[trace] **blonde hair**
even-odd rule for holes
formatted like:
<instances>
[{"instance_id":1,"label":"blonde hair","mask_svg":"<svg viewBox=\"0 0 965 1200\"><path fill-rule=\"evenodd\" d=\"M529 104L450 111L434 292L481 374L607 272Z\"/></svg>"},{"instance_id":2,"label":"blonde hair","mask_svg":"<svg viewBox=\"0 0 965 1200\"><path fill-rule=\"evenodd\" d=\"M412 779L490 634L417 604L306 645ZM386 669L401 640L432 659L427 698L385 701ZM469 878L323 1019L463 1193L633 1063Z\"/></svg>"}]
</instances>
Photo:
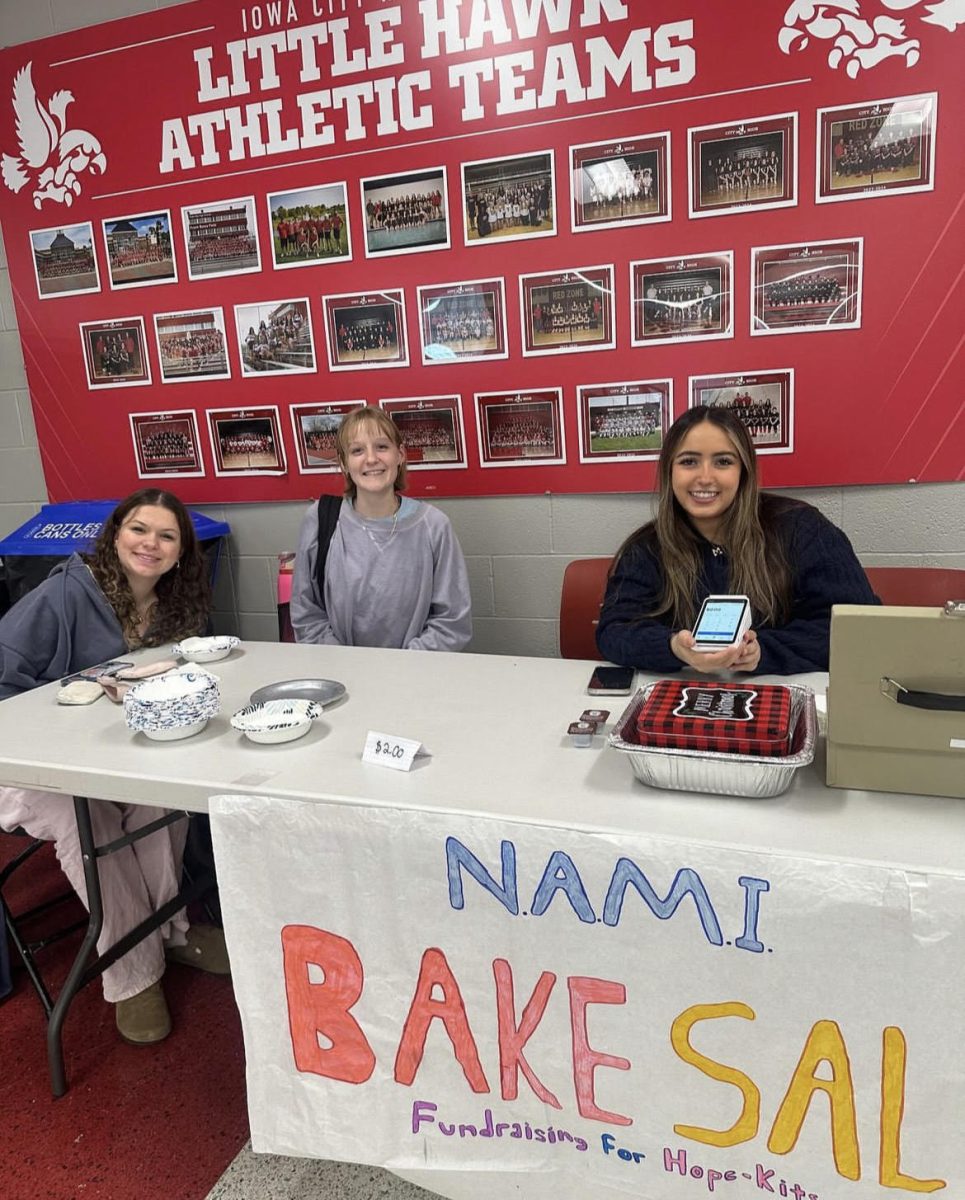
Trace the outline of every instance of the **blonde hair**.
<instances>
[{"instance_id":1,"label":"blonde hair","mask_svg":"<svg viewBox=\"0 0 965 1200\"><path fill-rule=\"evenodd\" d=\"M372 406L367 406L351 412L343 418L337 433L336 446L339 464L345 477L345 485L344 494L354 500L357 493L356 485L349 475L347 467L347 457L350 444L364 426L374 427L377 432L389 438L397 449L404 452L404 448L399 429L392 420L382 409ZM406 463L404 457L399 466L394 485L394 491L399 492L405 488L407 480Z\"/></svg>"}]
</instances>

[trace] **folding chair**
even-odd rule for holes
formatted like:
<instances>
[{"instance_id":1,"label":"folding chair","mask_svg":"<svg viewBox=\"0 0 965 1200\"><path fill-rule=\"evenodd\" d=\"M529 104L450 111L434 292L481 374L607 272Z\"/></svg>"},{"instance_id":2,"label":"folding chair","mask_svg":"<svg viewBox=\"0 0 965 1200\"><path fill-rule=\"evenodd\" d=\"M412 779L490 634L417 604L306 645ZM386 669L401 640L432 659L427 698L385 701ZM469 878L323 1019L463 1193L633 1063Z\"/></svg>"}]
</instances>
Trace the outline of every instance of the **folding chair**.
<instances>
[{"instance_id":1,"label":"folding chair","mask_svg":"<svg viewBox=\"0 0 965 1200\"><path fill-rule=\"evenodd\" d=\"M916 567L869 567L864 570L873 589L885 605L943 607L946 601L965 599L965 569Z\"/></svg>"},{"instance_id":2,"label":"folding chair","mask_svg":"<svg viewBox=\"0 0 965 1200\"><path fill-rule=\"evenodd\" d=\"M99 956L96 952L96 944L103 926L103 905L98 866L98 860L178 820L189 819L190 814L182 811L167 812L137 830L99 846L94 842L88 798L74 796L74 807L88 899L88 916L72 928L86 927L86 931L68 974L56 997L52 996L36 965L34 957L41 947L36 943L28 943L20 930L29 914L5 915L7 928L42 1003L47 1019L47 1053L52 1092L55 1097L63 1096L67 1090L62 1041L62 1029L73 998L80 989L95 979L146 936L162 925L188 904L200 899L215 886L214 874L203 869L183 883L179 893L132 929ZM30 845L0 872L0 901L4 885L13 873L25 864L46 842L31 840ZM44 945L55 939L47 938Z\"/></svg>"},{"instance_id":3,"label":"folding chair","mask_svg":"<svg viewBox=\"0 0 965 1200\"><path fill-rule=\"evenodd\" d=\"M569 659L601 659L596 644L596 629L612 558L573 559L565 568L562 585L559 624L560 656Z\"/></svg>"},{"instance_id":4,"label":"folding chair","mask_svg":"<svg viewBox=\"0 0 965 1200\"><path fill-rule=\"evenodd\" d=\"M13 913L3 890L14 875L29 862L47 843L39 839L33 839L19 826L8 835L27 840L27 845L0 870L0 904L9 941L22 963L43 1007L46 1018L50 1018L54 1003L36 962L36 955L46 948L86 925L87 917L80 918L65 926L31 937L29 931L41 918L66 902L77 899L74 889L68 889L25 910Z\"/></svg>"}]
</instances>

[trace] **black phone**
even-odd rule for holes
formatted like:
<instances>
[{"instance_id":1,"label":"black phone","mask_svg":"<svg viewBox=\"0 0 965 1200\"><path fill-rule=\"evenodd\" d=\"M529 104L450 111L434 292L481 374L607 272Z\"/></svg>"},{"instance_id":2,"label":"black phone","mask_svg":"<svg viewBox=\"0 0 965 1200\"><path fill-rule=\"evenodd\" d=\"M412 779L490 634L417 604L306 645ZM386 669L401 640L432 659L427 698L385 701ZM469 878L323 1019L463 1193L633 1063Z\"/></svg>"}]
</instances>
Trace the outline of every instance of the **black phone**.
<instances>
[{"instance_id":1,"label":"black phone","mask_svg":"<svg viewBox=\"0 0 965 1200\"><path fill-rule=\"evenodd\" d=\"M629 695L632 689L634 674L634 668L601 666L595 669L588 684L587 691L589 695Z\"/></svg>"}]
</instances>

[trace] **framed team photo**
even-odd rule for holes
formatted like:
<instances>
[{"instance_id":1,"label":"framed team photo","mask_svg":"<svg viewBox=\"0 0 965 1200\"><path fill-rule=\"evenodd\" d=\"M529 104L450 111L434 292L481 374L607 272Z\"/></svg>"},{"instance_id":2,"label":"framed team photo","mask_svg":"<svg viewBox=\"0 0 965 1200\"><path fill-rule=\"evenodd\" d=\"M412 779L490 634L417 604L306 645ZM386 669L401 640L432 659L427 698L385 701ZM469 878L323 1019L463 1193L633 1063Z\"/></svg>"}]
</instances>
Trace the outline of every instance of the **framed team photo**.
<instances>
[{"instance_id":1,"label":"framed team photo","mask_svg":"<svg viewBox=\"0 0 965 1200\"><path fill-rule=\"evenodd\" d=\"M386 399L380 401L381 408L388 413L398 429L405 448L407 466L410 471L467 468L467 458L461 411L461 401L458 395Z\"/></svg>"},{"instance_id":2,"label":"framed team photo","mask_svg":"<svg viewBox=\"0 0 965 1200\"><path fill-rule=\"evenodd\" d=\"M207 414L210 440L216 476L284 474L286 469L285 456L277 406L260 406L250 409L228 410L209 410Z\"/></svg>"},{"instance_id":3,"label":"framed team photo","mask_svg":"<svg viewBox=\"0 0 965 1200\"><path fill-rule=\"evenodd\" d=\"M182 208L182 218L189 276L192 280L260 272L261 264L254 196Z\"/></svg>"},{"instance_id":4,"label":"framed team photo","mask_svg":"<svg viewBox=\"0 0 965 1200\"><path fill-rule=\"evenodd\" d=\"M330 370L375 369L409 365L404 297L402 289L379 292L326 296L322 298Z\"/></svg>"},{"instance_id":5,"label":"framed team photo","mask_svg":"<svg viewBox=\"0 0 965 1200\"><path fill-rule=\"evenodd\" d=\"M475 404L480 463L481 467L552 465L564 464L566 460L561 387L524 391L475 393Z\"/></svg>"},{"instance_id":6,"label":"framed team photo","mask_svg":"<svg viewBox=\"0 0 965 1200\"><path fill-rule=\"evenodd\" d=\"M420 286L417 290L423 365L441 365L457 362L508 358L504 282L502 278L448 284Z\"/></svg>"},{"instance_id":7,"label":"framed team photo","mask_svg":"<svg viewBox=\"0 0 965 1200\"><path fill-rule=\"evenodd\" d=\"M528 155L474 161L461 164L465 245L482 245L503 240L521 240L555 235L557 231L555 173L553 152L549 150Z\"/></svg>"},{"instance_id":8,"label":"framed team photo","mask_svg":"<svg viewBox=\"0 0 965 1200\"><path fill-rule=\"evenodd\" d=\"M577 406L580 435L580 462L596 462L645 461L657 458L663 445L663 439L672 419L673 405L673 382L668 378L617 383L582 385L577 386Z\"/></svg>"},{"instance_id":9,"label":"framed team photo","mask_svg":"<svg viewBox=\"0 0 965 1200\"><path fill-rule=\"evenodd\" d=\"M39 298L45 299L66 295L75 295L98 292L100 288L99 274L93 243L93 227L89 221L75 224L64 224L55 228L30 231L32 257Z\"/></svg>"},{"instance_id":10,"label":"framed team photo","mask_svg":"<svg viewBox=\"0 0 965 1200\"><path fill-rule=\"evenodd\" d=\"M270 375L297 374L314 372L316 368L314 343L307 299L287 299L235 306L234 317L243 377L253 378Z\"/></svg>"},{"instance_id":11,"label":"framed team photo","mask_svg":"<svg viewBox=\"0 0 965 1200\"><path fill-rule=\"evenodd\" d=\"M181 312L155 314L153 318L161 373L162 383L177 383L230 378L223 310L219 307Z\"/></svg>"},{"instance_id":12,"label":"framed team photo","mask_svg":"<svg viewBox=\"0 0 965 1200\"><path fill-rule=\"evenodd\" d=\"M149 385L151 381L143 318L136 316L116 320L84 323L79 326L89 390L104 390L112 388Z\"/></svg>"},{"instance_id":13,"label":"framed team photo","mask_svg":"<svg viewBox=\"0 0 965 1200\"><path fill-rule=\"evenodd\" d=\"M200 448L200 441L196 414L192 409L169 412L130 413L129 417L138 476L142 479L181 477L203 477L205 473Z\"/></svg>"},{"instance_id":14,"label":"framed team photo","mask_svg":"<svg viewBox=\"0 0 965 1200\"><path fill-rule=\"evenodd\" d=\"M688 130L689 214L691 218L793 206L797 201L797 113L750 118L721 125L696 127Z\"/></svg>"},{"instance_id":15,"label":"framed team photo","mask_svg":"<svg viewBox=\"0 0 965 1200\"><path fill-rule=\"evenodd\" d=\"M120 290L131 287L160 285L178 282L177 268L173 253L171 216L169 211L163 210L101 220L106 248L111 290Z\"/></svg>"},{"instance_id":16,"label":"framed team photo","mask_svg":"<svg viewBox=\"0 0 965 1200\"><path fill-rule=\"evenodd\" d=\"M364 179L360 181L365 251L366 257L385 257L416 252L449 249L450 239L446 167L442 166L419 171Z\"/></svg>"},{"instance_id":17,"label":"framed team photo","mask_svg":"<svg viewBox=\"0 0 965 1200\"><path fill-rule=\"evenodd\" d=\"M267 195L273 265L277 269L350 261L352 257L346 185L342 183L331 183Z\"/></svg>"},{"instance_id":18,"label":"framed team photo","mask_svg":"<svg viewBox=\"0 0 965 1200\"><path fill-rule=\"evenodd\" d=\"M631 138L570 147L572 228L574 233L604 228L662 222L671 220L670 133L659 133Z\"/></svg>"},{"instance_id":19,"label":"framed team photo","mask_svg":"<svg viewBox=\"0 0 965 1200\"><path fill-rule=\"evenodd\" d=\"M523 355L532 356L570 352L610 349L615 346L615 329L613 303L613 266L606 265L519 276Z\"/></svg>"},{"instance_id":20,"label":"framed team photo","mask_svg":"<svg viewBox=\"0 0 965 1200\"><path fill-rule=\"evenodd\" d=\"M683 341L723 339L734 337L733 310L733 253L728 250L672 259L655 259L630 262L631 295L631 344L635 346L665 344Z\"/></svg>"},{"instance_id":21,"label":"framed team photo","mask_svg":"<svg viewBox=\"0 0 965 1200\"><path fill-rule=\"evenodd\" d=\"M319 404L291 405L290 411L299 471L303 474L326 473L337 473L340 469L337 454L337 434L343 419L350 412L365 406L365 400L353 400Z\"/></svg>"},{"instance_id":22,"label":"framed team photo","mask_svg":"<svg viewBox=\"0 0 965 1200\"><path fill-rule=\"evenodd\" d=\"M929 191L934 189L937 92L821 109L817 113L817 136L816 203L823 203Z\"/></svg>"},{"instance_id":23,"label":"framed team photo","mask_svg":"<svg viewBox=\"0 0 965 1200\"><path fill-rule=\"evenodd\" d=\"M759 454L790 453L793 449L793 396L794 370L783 369L710 376L692 376L689 380L689 406L725 407L731 410L745 425Z\"/></svg>"},{"instance_id":24,"label":"framed team photo","mask_svg":"<svg viewBox=\"0 0 965 1200\"><path fill-rule=\"evenodd\" d=\"M860 328L861 320L863 238L751 248L751 334L756 336L783 333L812 332Z\"/></svg>"}]
</instances>

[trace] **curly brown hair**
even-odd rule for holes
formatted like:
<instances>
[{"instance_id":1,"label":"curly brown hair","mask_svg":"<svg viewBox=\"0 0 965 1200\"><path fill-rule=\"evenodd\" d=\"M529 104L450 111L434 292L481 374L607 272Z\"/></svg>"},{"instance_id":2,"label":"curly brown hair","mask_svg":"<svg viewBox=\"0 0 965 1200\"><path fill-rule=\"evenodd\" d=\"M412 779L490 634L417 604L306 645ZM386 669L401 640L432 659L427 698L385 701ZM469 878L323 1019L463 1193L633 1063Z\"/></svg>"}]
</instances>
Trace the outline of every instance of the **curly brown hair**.
<instances>
[{"instance_id":1,"label":"curly brown hair","mask_svg":"<svg viewBox=\"0 0 965 1200\"><path fill-rule=\"evenodd\" d=\"M211 593L207 563L195 532L190 515L181 501L172 493L157 489L140 489L121 501L107 519L89 554L81 555L115 613L130 648L155 646L204 632L211 606ZM176 567L160 577L155 584L156 602L151 612L149 627L142 637L138 632L138 614L133 594L116 552L115 541L124 522L134 510L142 506L160 506L171 512L177 520L181 540L180 557Z\"/></svg>"}]
</instances>

